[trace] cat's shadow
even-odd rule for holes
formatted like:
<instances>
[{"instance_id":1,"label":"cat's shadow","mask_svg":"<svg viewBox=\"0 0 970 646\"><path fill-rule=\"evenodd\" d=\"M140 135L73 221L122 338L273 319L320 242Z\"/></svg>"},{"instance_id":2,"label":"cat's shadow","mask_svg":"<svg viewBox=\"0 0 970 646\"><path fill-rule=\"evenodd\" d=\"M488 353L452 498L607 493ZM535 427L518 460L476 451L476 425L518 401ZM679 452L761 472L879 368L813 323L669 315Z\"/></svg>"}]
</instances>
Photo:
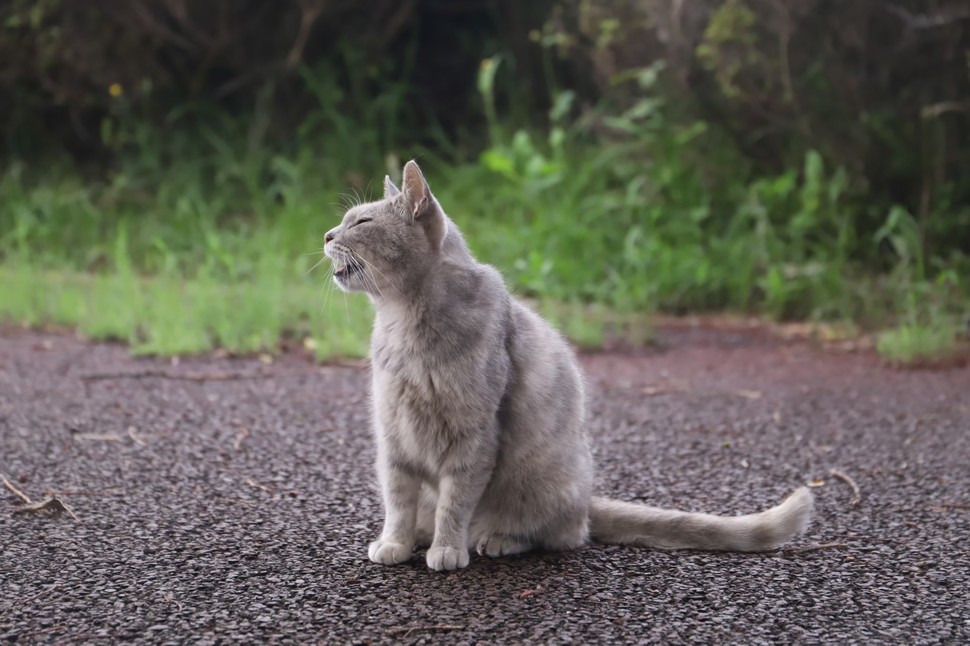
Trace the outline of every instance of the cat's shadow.
<instances>
[{"instance_id":1,"label":"cat's shadow","mask_svg":"<svg viewBox=\"0 0 970 646\"><path fill-rule=\"evenodd\" d=\"M409 561L401 565L418 574L423 572L431 576L458 578L481 573L493 575L497 572L512 571L529 571L539 568L568 566L581 560L580 554L588 549L588 545L578 549L560 552L536 550L514 556L493 557L483 556L471 551L468 567L448 572L436 572L428 568L425 559L427 548L416 549Z\"/></svg>"}]
</instances>

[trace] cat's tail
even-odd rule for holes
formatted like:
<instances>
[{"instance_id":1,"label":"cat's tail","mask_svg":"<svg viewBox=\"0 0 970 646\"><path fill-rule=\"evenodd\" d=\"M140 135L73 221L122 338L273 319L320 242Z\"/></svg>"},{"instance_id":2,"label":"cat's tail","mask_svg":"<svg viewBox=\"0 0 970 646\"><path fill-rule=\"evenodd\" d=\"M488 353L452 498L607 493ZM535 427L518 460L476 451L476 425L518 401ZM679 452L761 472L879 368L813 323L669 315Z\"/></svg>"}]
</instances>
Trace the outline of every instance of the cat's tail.
<instances>
[{"instance_id":1,"label":"cat's tail","mask_svg":"<svg viewBox=\"0 0 970 646\"><path fill-rule=\"evenodd\" d=\"M593 541L614 544L626 544L667 549L686 549L752 552L772 550L804 531L809 522L813 507L813 495L807 487L801 487L780 504L768 510L748 515L732 517L663 509L597 497L592 498L589 509L590 532Z\"/></svg>"}]
</instances>

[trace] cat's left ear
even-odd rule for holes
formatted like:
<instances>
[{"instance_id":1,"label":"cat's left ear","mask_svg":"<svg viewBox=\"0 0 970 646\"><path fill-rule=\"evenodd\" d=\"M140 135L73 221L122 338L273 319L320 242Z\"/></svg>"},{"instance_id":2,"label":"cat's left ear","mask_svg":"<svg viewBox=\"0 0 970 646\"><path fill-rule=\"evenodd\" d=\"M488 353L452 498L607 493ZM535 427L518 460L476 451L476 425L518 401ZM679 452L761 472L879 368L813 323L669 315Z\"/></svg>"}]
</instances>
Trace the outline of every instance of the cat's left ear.
<instances>
[{"instance_id":1,"label":"cat's left ear","mask_svg":"<svg viewBox=\"0 0 970 646\"><path fill-rule=\"evenodd\" d=\"M398 196L401 192L394 184L388 174L384 179L384 199L390 199Z\"/></svg>"},{"instance_id":2,"label":"cat's left ear","mask_svg":"<svg viewBox=\"0 0 970 646\"><path fill-rule=\"evenodd\" d=\"M403 169L402 182L404 201L409 216L415 219L420 217L426 211L434 208L433 199L430 189L421 170L415 161L411 160L407 162Z\"/></svg>"},{"instance_id":3,"label":"cat's left ear","mask_svg":"<svg viewBox=\"0 0 970 646\"><path fill-rule=\"evenodd\" d=\"M403 204L408 217L413 221L421 224L427 233L429 240L435 249L440 249L445 231L445 219L433 196L421 170L415 161L411 160L403 168L402 185Z\"/></svg>"}]
</instances>

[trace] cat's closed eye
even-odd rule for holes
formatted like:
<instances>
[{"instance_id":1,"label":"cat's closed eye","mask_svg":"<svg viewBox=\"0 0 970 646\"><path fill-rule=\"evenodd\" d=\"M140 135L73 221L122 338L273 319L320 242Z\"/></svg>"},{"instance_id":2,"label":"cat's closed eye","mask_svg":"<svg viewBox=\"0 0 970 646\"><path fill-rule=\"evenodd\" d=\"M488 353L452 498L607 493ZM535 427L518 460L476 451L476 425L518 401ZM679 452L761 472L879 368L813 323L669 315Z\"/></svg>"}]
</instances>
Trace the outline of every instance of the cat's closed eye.
<instances>
[{"instance_id":1,"label":"cat's closed eye","mask_svg":"<svg viewBox=\"0 0 970 646\"><path fill-rule=\"evenodd\" d=\"M353 223L350 228L352 228L361 224L372 221L374 219L371 217L362 217Z\"/></svg>"}]
</instances>

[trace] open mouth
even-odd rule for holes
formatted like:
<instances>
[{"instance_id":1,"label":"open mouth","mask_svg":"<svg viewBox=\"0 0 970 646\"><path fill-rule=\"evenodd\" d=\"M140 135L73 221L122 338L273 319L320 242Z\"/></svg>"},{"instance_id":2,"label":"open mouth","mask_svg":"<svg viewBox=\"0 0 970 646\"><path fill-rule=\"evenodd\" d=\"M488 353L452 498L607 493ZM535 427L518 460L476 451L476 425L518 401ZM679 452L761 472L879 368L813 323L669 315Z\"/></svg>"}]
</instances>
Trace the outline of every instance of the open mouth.
<instances>
[{"instance_id":1,"label":"open mouth","mask_svg":"<svg viewBox=\"0 0 970 646\"><path fill-rule=\"evenodd\" d=\"M344 264L337 264L335 270L334 274L337 279L345 279L354 274L358 273L364 269L362 265L352 260Z\"/></svg>"}]
</instances>

